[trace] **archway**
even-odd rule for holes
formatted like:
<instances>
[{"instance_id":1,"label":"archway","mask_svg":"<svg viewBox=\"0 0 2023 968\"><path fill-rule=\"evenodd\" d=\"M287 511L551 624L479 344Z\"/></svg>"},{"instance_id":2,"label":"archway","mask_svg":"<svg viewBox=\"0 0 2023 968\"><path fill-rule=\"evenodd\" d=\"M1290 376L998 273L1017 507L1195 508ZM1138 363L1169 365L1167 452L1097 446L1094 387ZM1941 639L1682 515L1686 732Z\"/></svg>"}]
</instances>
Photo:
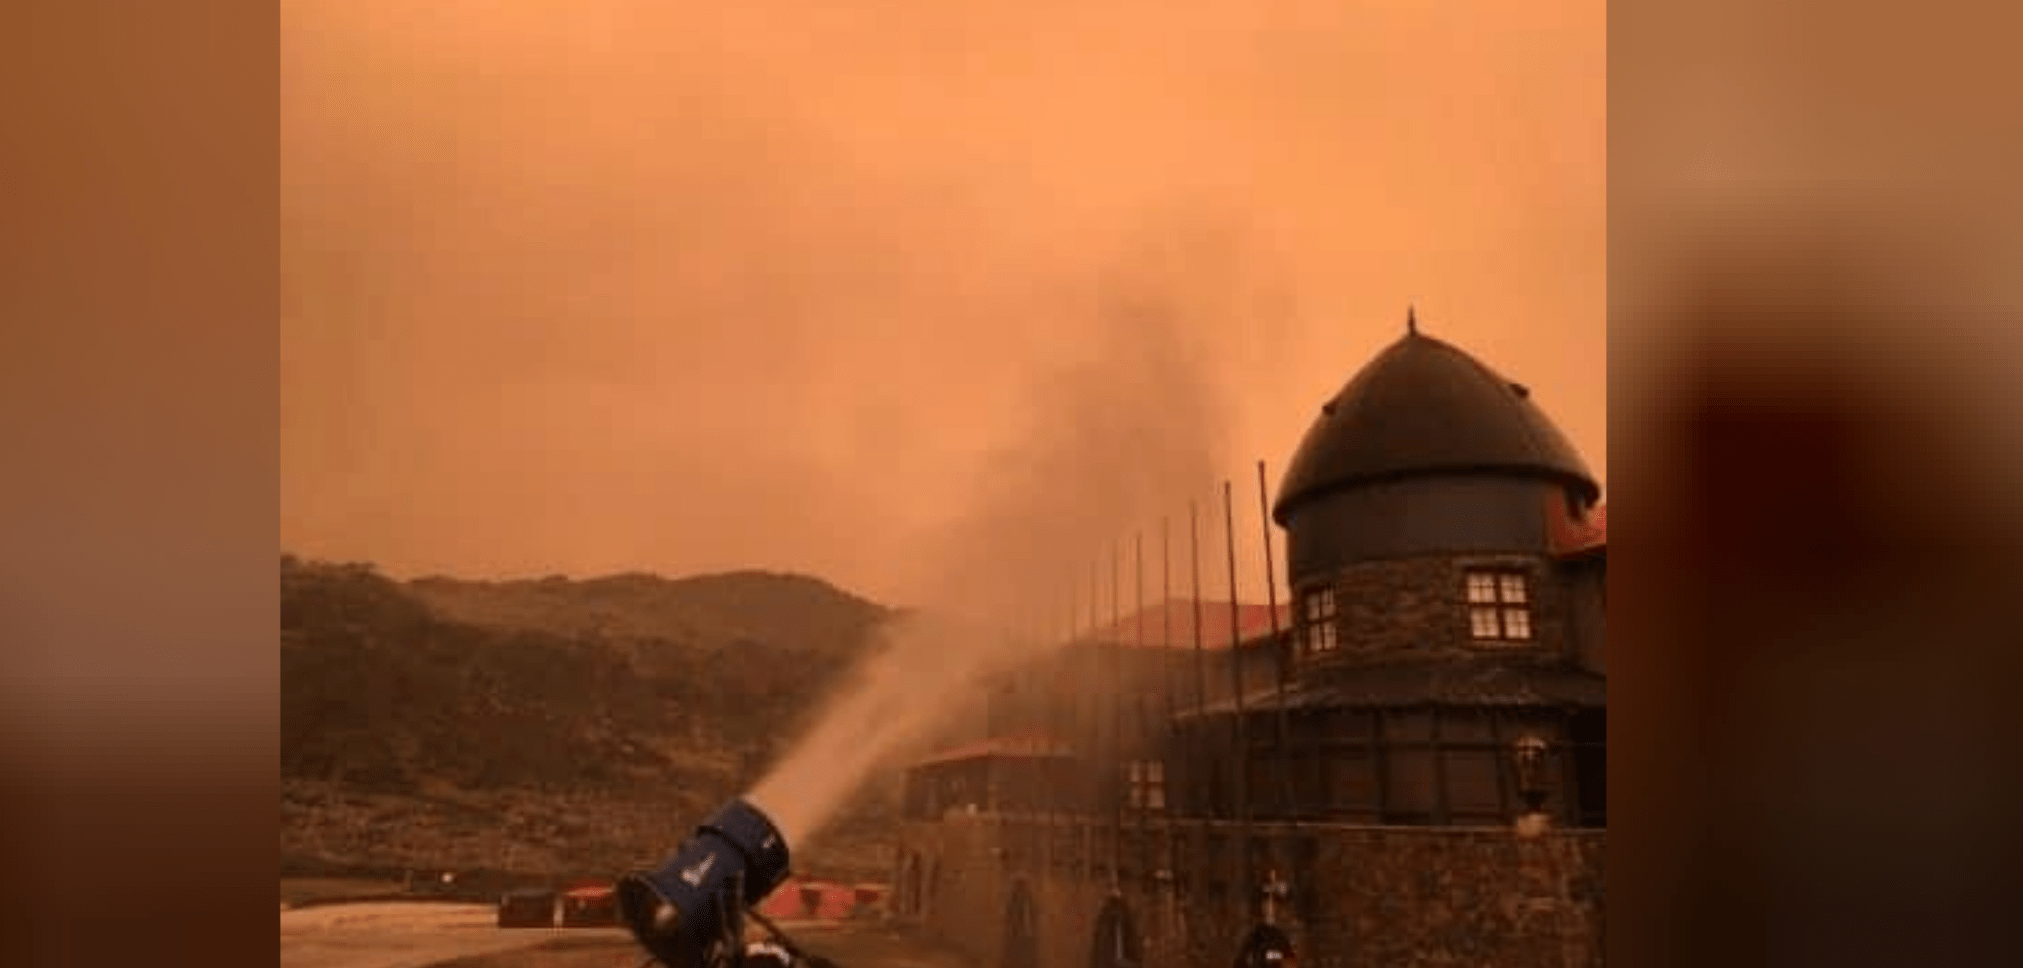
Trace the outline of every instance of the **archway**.
<instances>
[{"instance_id":1,"label":"archway","mask_svg":"<svg viewBox=\"0 0 2023 968\"><path fill-rule=\"evenodd\" d=\"M894 913L903 917L911 917L920 912L920 854L907 851L902 858L892 901Z\"/></svg>"},{"instance_id":2,"label":"archway","mask_svg":"<svg viewBox=\"0 0 2023 968\"><path fill-rule=\"evenodd\" d=\"M908 915L919 916L925 913L925 899L923 889L922 855L914 854L908 871Z\"/></svg>"},{"instance_id":3,"label":"archway","mask_svg":"<svg viewBox=\"0 0 2023 968\"><path fill-rule=\"evenodd\" d=\"M1006 908L1003 952L1000 968L1038 968L1037 907L1028 884L1023 879L1014 883Z\"/></svg>"},{"instance_id":4,"label":"archway","mask_svg":"<svg viewBox=\"0 0 2023 968\"><path fill-rule=\"evenodd\" d=\"M1142 942L1130 911L1120 898L1113 897L1106 902L1097 916L1090 963L1090 968L1139 968L1143 965Z\"/></svg>"},{"instance_id":5,"label":"archway","mask_svg":"<svg viewBox=\"0 0 2023 968\"><path fill-rule=\"evenodd\" d=\"M1290 938L1285 932L1271 925L1259 924L1248 933L1241 945L1235 963L1236 968L1293 968L1296 964L1296 954Z\"/></svg>"}]
</instances>

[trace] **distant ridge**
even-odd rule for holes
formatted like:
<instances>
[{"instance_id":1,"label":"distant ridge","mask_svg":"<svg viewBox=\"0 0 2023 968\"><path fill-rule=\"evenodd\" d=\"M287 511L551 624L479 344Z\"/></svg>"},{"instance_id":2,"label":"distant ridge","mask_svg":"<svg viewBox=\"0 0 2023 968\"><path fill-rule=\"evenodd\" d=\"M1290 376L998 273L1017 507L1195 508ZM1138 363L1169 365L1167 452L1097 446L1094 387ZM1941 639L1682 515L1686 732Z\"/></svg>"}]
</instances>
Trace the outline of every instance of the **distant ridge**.
<instances>
[{"instance_id":1,"label":"distant ridge","mask_svg":"<svg viewBox=\"0 0 2023 968\"><path fill-rule=\"evenodd\" d=\"M890 616L890 610L816 577L790 573L744 570L677 578L639 572L575 579L562 576L496 581L477 581L436 576L406 583L421 600L445 618L490 627L549 631L561 635L661 639L686 644L764 643L791 653L829 648L838 638L850 638Z\"/></svg>"},{"instance_id":2,"label":"distant ridge","mask_svg":"<svg viewBox=\"0 0 2023 968\"><path fill-rule=\"evenodd\" d=\"M283 858L298 866L380 864L499 866L505 853L529 870L605 870L660 851L680 826L744 787L803 725L846 671L870 648L891 610L812 576L752 570L674 578L645 574L476 581L437 576L397 582L364 563L332 564L283 555L280 563L282 695ZM851 824L881 824L875 803L838 833L838 853L851 854Z\"/></svg>"}]
</instances>

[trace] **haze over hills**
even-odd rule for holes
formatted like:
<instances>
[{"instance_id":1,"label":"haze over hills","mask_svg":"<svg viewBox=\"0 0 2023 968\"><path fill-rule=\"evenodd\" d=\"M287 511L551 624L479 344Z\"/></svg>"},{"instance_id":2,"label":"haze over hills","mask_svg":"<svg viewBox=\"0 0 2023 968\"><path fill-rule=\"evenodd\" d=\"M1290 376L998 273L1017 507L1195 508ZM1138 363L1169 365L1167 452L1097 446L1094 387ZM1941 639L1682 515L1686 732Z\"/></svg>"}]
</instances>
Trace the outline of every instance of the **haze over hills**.
<instances>
[{"instance_id":1,"label":"haze over hills","mask_svg":"<svg viewBox=\"0 0 2023 968\"><path fill-rule=\"evenodd\" d=\"M745 788L818 709L820 702L876 642L876 630L895 612L808 576L745 571L672 580L645 574L484 582L439 577L396 582L366 565L305 562L285 555L281 559L282 761L282 857L284 868L493 869L555 876L607 873L654 858L675 844L706 811ZM881 876L885 800L872 791L817 850L795 865L812 874L852 878Z\"/></svg>"},{"instance_id":2,"label":"haze over hills","mask_svg":"<svg viewBox=\"0 0 2023 968\"><path fill-rule=\"evenodd\" d=\"M835 653L840 642L848 652L869 623L881 620L888 610L816 578L790 573L745 571L672 579L640 572L575 581L562 576L490 583L432 576L408 583L408 588L447 619L487 626L544 631L560 635L660 641L699 646L746 643L758 648L819 657Z\"/></svg>"}]
</instances>

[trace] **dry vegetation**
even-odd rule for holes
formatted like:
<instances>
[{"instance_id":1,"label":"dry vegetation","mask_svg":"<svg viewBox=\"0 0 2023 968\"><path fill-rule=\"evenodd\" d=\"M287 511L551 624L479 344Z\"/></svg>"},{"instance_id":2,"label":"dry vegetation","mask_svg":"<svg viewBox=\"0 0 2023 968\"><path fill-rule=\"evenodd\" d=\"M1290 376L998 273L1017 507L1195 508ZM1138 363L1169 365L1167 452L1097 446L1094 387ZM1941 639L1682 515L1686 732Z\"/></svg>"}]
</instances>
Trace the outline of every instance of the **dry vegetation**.
<instances>
[{"instance_id":1,"label":"dry vegetation","mask_svg":"<svg viewBox=\"0 0 2023 968\"><path fill-rule=\"evenodd\" d=\"M316 901L337 898L345 899L400 894L408 887L402 880L362 878L283 878L280 883L279 902L290 906Z\"/></svg>"},{"instance_id":2,"label":"dry vegetation","mask_svg":"<svg viewBox=\"0 0 2023 968\"><path fill-rule=\"evenodd\" d=\"M391 581L366 566L305 563L285 556L281 562L283 697L281 851L284 870L298 874L456 869L561 877L606 874L659 857L711 808L748 787L848 667L864 654L887 610L808 577L747 573L671 581L648 576L519 582ZM867 794L828 840L795 865L813 876L856 879L883 875L884 799Z\"/></svg>"}]
</instances>

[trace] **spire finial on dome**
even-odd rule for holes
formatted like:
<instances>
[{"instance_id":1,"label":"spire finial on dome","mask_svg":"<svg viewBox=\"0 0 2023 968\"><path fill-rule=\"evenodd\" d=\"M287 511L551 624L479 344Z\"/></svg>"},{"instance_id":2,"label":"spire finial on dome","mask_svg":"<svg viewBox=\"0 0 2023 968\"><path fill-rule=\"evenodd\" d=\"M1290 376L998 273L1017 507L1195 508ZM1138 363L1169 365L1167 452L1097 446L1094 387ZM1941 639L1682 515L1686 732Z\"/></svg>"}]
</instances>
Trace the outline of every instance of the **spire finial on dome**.
<instances>
[{"instance_id":1,"label":"spire finial on dome","mask_svg":"<svg viewBox=\"0 0 2023 968\"><path fill-rule=\"evenodd\" d=\"M1414 304L1408 304L1407 326L1409 335L1417 335L1416 308Z\"/></svg>"}]
</instances>

